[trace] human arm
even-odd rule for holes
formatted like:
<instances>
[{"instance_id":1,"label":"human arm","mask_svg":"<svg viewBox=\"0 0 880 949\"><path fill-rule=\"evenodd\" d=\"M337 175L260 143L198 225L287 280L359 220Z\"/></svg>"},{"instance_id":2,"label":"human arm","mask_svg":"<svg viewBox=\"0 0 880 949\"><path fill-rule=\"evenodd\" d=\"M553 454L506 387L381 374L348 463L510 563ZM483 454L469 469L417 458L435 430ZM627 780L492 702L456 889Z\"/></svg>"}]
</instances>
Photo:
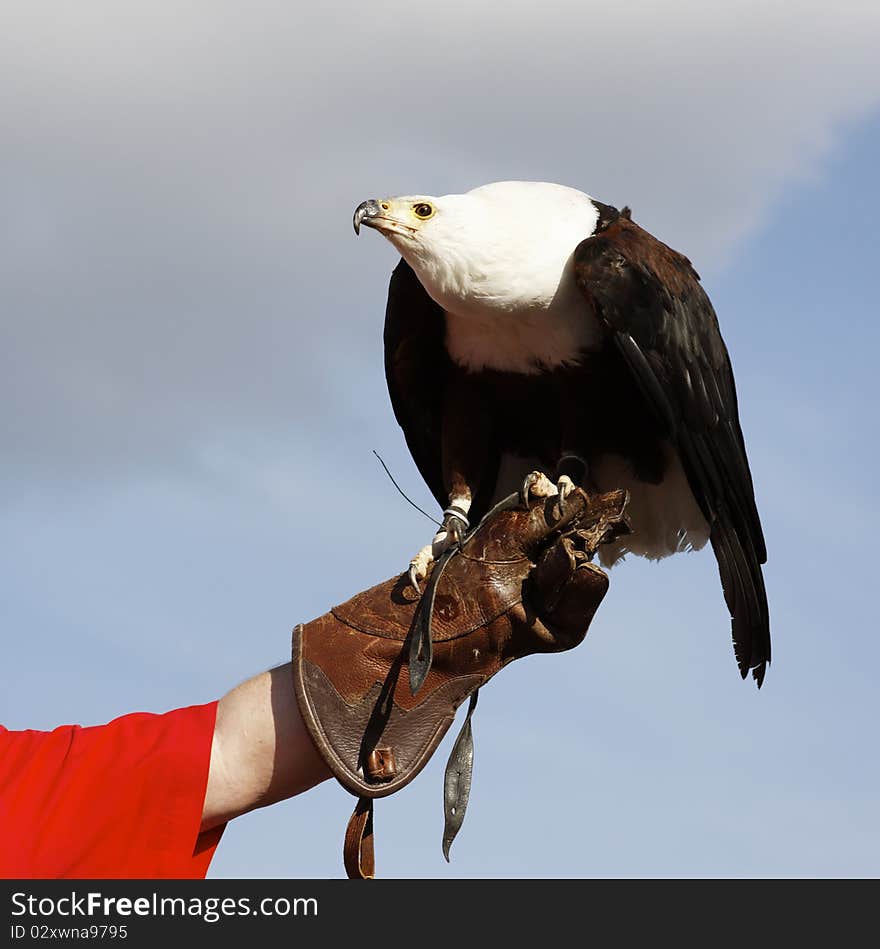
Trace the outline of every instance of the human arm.
<instances>
[{"instance_id":1,"label":"human arm","mask_svg":"<svg viewBox=\"0 0 880 949\"><path fill-rule=\"evenodd\" d=\"M247 812L296 795L331 777L331 773L314 746L302 721L294 692L290 662L248 679L230 691L218 702L201 826L203 832Z\"/></svg>"}]
</instances>

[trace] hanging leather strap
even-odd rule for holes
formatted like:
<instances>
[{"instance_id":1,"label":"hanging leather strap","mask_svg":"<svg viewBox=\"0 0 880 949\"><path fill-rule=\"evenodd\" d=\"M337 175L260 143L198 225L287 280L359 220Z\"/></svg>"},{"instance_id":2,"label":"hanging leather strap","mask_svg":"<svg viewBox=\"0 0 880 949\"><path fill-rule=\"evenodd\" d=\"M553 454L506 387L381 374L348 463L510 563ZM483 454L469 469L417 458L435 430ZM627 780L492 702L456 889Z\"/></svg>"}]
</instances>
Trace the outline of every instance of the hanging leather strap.
<instances>
[{"instance_id":1,"label":"hanging leather strap","mask_svg":"<svg viewBox=\"0 0 880 949\"><path fill-rule=\"evenodd\" d=\"M447 763L444 779L444 809L445 821L442 842L443 854L448 863L450 848L463 823L471 788L474 750L471 721L477 703L479 689L471 695L464 723L454 745Z\"/></svg>"},{"instance_id":2,"label":"hanging leather strap","mask_svg":"<svg viewBox=\"0 0 880 949\"><path fill-rule=\"evenodd\" d=\"M373 831L373 802L371 798L360 797L346 828L343 857L348 879L373 879L375 875L375 865Z\"/></svg>"}]
</instances>

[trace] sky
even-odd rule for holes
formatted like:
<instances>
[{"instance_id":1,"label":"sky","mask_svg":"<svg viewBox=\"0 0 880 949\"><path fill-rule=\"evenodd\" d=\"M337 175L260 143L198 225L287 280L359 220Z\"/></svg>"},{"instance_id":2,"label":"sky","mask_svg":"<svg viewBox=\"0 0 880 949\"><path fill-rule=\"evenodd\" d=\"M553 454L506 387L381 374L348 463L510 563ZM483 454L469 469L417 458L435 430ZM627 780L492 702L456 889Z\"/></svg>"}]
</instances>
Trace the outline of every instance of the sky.
<instances>
[{"instance_id":1,"label":"sky","mask_svg":"<svg viewBox=\"0 0 880 949\"><path fill-rule=\"evenodd\" d=\"M385 292L396 254L377 234L353 235L350 214L366 197L457 192L507 177L559 181L634 211L634 219L692 259L717 310L737 378L741 417L766 536L774 659L761 692L738 678L716 566L709 551L614 567L610 590L583 645L570 653L515 662L483 690L476 718L474 783L467 818L446 865L441 854L443 769L457 726L409 788L376 804L377 870L384 877L613 877L876 876L880 870L875 670L880 666L872 558L877 529L877 399L869 389L879 337L875 294L880 203L880 10L874 2L644 2L448 3L435 10L400 2L326 5L318 11L278 2L5 2L0 17L0 601L4 648L0 720L10 728L45 728L210 701L249 676L288 658L290 629L403 568L432 526L401 500L371 453L379 451L405 490L427 509L437 508L409 458L385 391L381 339ZM338 877L351 795L329 781L300 797L238 819L227 828L210 870L211 877Z\"/></svg>"}]
</instances>

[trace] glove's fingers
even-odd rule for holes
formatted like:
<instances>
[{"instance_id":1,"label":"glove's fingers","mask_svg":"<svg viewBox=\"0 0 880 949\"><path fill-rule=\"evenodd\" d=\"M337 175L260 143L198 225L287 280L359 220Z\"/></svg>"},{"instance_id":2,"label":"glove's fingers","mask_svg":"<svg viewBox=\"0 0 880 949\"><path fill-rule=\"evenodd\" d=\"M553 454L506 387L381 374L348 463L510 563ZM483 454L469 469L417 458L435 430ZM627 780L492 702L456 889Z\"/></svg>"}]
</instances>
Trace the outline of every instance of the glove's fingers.
<instances>
[{"instance_id":1,"label":"glove's fingers","mask_svg":"<svg viewBox=\"0 0 880 949\"><path fill-rule=\"evenodd\" d=\"M529 577L529 594L531 602L543 613L556 607L565 586L576 571L578 564L577 553L573 539L570 535L560 537L543 552Z\"/></svg>"},{"instance_id":2,"label":"glove's fingers","mask_svg":"<svg viewBox=\"0 0 880 949\"><path fill-rule=\"evenodd\" d=\"M572 648L583 640L593 617L607 591L609 584L607 575L580 550L572 536L562 536L546 550L530 574L525 593L528 603L528 611L536 620L536 632L552 649L561 650Z\"/></svg>"},{"instance_id":3,"label":"glove's fingers","mask_svg":"<svg viewBox=\"0 0 880 949\"><path fill-rule=\"evenodd\" d=\"M608 577L597 565L585 561L578 568L563 588L555 608L546 612L543 616L543 623L554 635L558 648L567 649L578 645L585 637L594 615L606 593L609 585Z\"/></svg>"}]
</instances>

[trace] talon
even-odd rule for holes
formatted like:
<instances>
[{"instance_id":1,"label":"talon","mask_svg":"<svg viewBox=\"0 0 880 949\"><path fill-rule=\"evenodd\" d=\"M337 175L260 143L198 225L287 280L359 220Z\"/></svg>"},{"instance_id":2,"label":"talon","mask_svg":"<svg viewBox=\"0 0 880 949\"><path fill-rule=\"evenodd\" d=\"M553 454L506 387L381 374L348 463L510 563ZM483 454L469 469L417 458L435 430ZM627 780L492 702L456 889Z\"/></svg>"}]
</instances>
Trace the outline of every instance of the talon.
<instances>
[{"instance_id":1,"label":"talon","mask_svg":"<svg viewBox=\"0 0 880 949\"><path fill-rule=\"evenodd\" d=\"M444 528L446 529L450 544L461 545L466 529L464 524L461 519L455 516L451 516L444 521Z\"/></svg>"},{"instance_id":2,"label":"talon","mask_svg":"<svg viewBox=\"0 0 880 949\"><path fill-rule=\"evenodd\" d=\"M574 489L575 486L571 478L567 475L561 475L557 481L556 486L558 494L558 507L560 516L564 516L565 508L564 502Z\"/></svg>"},{"instance_id":3,"label":"talon","mask_svg":"<svg viewBox=\"0 0 880 949\"><path fill-rule=\"evenodd\" d=\"M466 514L455 509L448 510L444 514L443 523L429 544L422 548L411 560L407 574L410 583L414 590L421 593L420 581L426 579L432 567L452 547L460 547L469 528Z\"/></svg>"},{"instance_id":4,"label":"talon","mask_svg":"<svg viewBox=\"0 0 880 949\"><path fill-rule=\"evenodd\" d=\"M421 594L420 581L426 578L431 565L435 562L435 555L432 549L432 545L427 545L418 552L411 560L407 574L410 583L415 591Z\"/></svg>"},{"instance_id":5,"label":"talon","mask_svg":"<svg viewBox=\"0 0 880 949\"><path fill-rule=\"evenodd\" d=\"M546 498L554 496L558 493L558 489L549 479L545 474L539 471L533 471L528 474L524 480L520 489L519 496L523 507L529 507L529 497L542 498Z\"/></svg>"},{"instance_id":6,"label":"talon","mask_svg":"<svg viewBox=\"0 0 880 949\"><path fill-rule=\"evenodd\" d=\"M523 508L528 508L529 504L529 498L532 488L537 482L539 476L538 472L533 471L528 474L523 481L519 491L519 495L520 503Z\"/></svg>"}]
</instances>

